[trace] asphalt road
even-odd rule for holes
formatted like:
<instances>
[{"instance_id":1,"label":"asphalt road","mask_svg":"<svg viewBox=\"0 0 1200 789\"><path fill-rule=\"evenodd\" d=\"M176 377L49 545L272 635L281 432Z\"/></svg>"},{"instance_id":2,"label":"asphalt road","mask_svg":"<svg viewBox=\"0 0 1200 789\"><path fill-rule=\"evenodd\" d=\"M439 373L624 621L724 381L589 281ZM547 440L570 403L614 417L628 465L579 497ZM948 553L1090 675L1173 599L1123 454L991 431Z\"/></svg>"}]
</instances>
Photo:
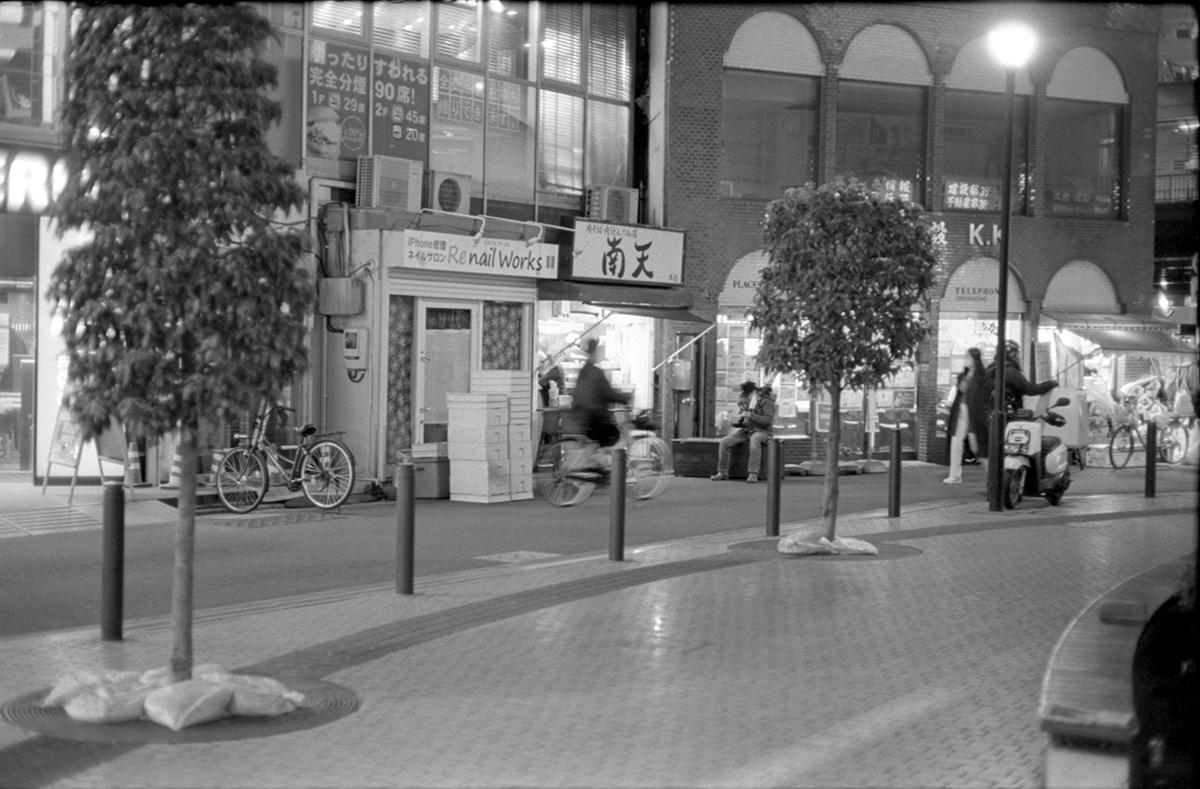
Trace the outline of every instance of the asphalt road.
<instances>
[{"instance_id":1,"label":"asphalt road","mask_svg":"<svg viewBox=\"0 0 1200 789\"><path fill-rule=\"evenodd\" d=\"M342 516L324 520L248 528L202 514L197 520L194 602L196 610L300 594L396 582L397 506L391 501L347 506ZM444 573L495 566L515 553L563 555L607 553L610 539L609 494L603 488L580 506L559 509L539 500L484 505L438 500L416 501L415 589L419 593L422 580ZM32 535L0 541L0 637L100 624L100 529ZM677 477L659 498L627 505L625 548L749 527L765 529L767 485ZM173 522L126 527L124 620L168 614L170 605L174 545ZM944 485L945 467L911 463L903 467L901 506L943 499L978 500L986 513L982 469L967 467L963 486ZM1072 496L1105 493L1145 493L1145 470L1133 467L1119 471L1093 467L1076 474L1061 507L1069 511ZM887 473L839 476L839 513L886 510L888 499ZM824 477L789 477L782 484L781 521L787 523L820 517ZM1196 491L1196 467L1158 467L1157 491ZM1044 498L1024 502L1021 507L1049 507Z\"/></svg>"}]
</instances>

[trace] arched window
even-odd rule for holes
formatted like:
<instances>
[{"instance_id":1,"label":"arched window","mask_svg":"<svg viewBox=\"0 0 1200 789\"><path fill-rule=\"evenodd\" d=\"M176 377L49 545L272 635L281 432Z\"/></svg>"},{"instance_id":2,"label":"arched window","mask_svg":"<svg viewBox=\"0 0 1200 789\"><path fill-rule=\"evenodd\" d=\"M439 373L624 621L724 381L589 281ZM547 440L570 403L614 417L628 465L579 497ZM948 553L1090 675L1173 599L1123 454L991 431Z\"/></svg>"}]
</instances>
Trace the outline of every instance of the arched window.
<instances>
[{"instance_id":1,"label":"arched window","mask_svg":"<svg viewBox=\"0 0 1200 789\"><path fill-rule=\"evenodd\" d=\"M1123 161L1125 109L1129 99L1120 73L1108 55L1089 47L1071 49L1059 62L1047 89L1046 110L1044 116L1045 140L1045 195L1047 211L1054 214L1084 215L1117 219L1122 215L1124 165Z\"/></svg>"},{"instance_id":2,"label":"arched window","mask_svg":"<svg viewBox=\"0 0 1200 789\"><path fill-rule=\"evenodd\" d=\"M928 95L932 79L924 53L908 33L892 25L873 25L862 30L850 44L840 72L835 160L836 174L880 186L887 195L916 202L923 202Z\"/></svg>"},{"instance_id":3,"label":"arched window","mask_svg":"<svg viewBox=\"0 0 1200 789\"><path fill-rule=\"evenodd\" d=\"M779 12L765 12L754 15L739 28L724 58L723 96L721 129L724 146L721 180L721 196L770 200L779 197L785 189L816 180L817 164L819 84L823 70L816 43L805 27L793 17Z\"/></svg>"}]
</instances>

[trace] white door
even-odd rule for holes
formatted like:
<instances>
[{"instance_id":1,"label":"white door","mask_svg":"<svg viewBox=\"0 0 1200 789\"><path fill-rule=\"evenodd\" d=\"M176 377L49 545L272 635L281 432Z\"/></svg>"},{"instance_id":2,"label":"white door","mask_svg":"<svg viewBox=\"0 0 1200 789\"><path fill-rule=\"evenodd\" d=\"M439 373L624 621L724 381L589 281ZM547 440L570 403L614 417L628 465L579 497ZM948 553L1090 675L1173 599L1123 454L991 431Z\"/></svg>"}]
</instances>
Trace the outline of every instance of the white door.
<instances>
[{"instance_id":1,"label":"white door","mask_svg":"<svg viewBox=\"0 0 1200 789\"><path fill-rule=\"evenodd\" d=\"M475 362L476 344L473 339L477 320L475 304L468 302L446 302L419 299L416 324L416 349L418 362L416 366L414 443L430 444L447 441L448 431L447 394L469 393L470 374Z\"/></svg>"}]
</instances>

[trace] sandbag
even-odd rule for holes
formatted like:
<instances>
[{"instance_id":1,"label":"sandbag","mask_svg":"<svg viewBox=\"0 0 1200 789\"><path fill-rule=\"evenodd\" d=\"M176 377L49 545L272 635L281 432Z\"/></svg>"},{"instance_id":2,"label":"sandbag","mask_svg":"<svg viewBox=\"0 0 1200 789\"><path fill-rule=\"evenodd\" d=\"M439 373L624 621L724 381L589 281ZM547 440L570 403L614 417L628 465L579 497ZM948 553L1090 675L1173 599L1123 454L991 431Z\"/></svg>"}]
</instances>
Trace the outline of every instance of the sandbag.
<instances>
[{"instance_id":1,"label":"sandbag","mask_svg":"<svg viewBox=\"0 0 1200 789\"><path fill-rule=\"evenodd\" d=\"M831 554L835 553L834 548L818 532L798 532L783 537L778 544L777 551L785 554L808 555Z\"/></svg>"},{"instance_id":2,"label":"sandbag","mask_svg":"<svg viewBox=\"0 0 1200 789\"><path fill-rule=\"evenodd\" d=\"M231 714L245 716L273 716L293 712L304 700L304 695L290 690L280 682L272 678L260 676L229 674L223 684L234 691L229 710Z\"/></svg>"},{"instance_id":3,"label":"sandbag","mask_svg":"<svg viewBox=\"0 0 1200 789\"><path fill-rule=\"evenodd\" d=\"M43 701L41 706L48 707L63 706L77 695L97 686L124 686L136 684L141 676L136 672L130 671L105 670L101 671L77 670L69 672L54 686Z\"/></svg>"},{"instance_id":4,"label":"sandbag","mask_svg":"<svg viewBox=\"0 0 1200 789\"><path fill-rule=\"evenodd\" d=\"M233 690L226 686L202 679L192 679L153 690L144 700L145 715L151 720L176 731L195 725L226 717Z\"/></svg>"},{"instance_id":5,"label":"sandbag","mask_svg":"<svg viewBox=\"0 0 1200 789\"><path fill-rule=\"evenodd\" d=\"M144 702L153 689L139 684L110 687L103 685L90 686L68 700L64 706L64 711L72 720L91 723L114 723L137 720L142 717Z\"/></svg>"}]
</instances>

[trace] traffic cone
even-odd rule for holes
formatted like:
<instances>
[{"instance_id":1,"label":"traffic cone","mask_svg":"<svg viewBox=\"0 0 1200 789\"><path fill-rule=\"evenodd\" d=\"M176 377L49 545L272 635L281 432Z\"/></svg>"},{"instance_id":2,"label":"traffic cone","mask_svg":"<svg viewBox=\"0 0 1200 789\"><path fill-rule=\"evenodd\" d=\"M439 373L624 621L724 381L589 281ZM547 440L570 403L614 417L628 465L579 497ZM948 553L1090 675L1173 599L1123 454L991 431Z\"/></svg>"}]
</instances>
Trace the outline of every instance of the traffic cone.
<instances>
[{"instance_id":1,"label":"traffic cone","mask_svg":"<svg viewBox=\"0 0 1200 789\"><path fill-rule=\"evenodd\" d=\"M142 455L138 441L131 441L128 445L125 467L125 472L124 485L127 487L142 487L148 485L143 479L142 470Z\"/></svg>"},{"instance_id":2,"label":"traffic cone","mask_svg":"<svg viewBox=\"0 0 1200 789\"><path fill-rule=\"evenodd\" d=\"M182 455L179 447L176 445L169 474L168 482L161 487L168 488L177 488L180 486L182 477Z\"/></svg>"}]
</instances>

